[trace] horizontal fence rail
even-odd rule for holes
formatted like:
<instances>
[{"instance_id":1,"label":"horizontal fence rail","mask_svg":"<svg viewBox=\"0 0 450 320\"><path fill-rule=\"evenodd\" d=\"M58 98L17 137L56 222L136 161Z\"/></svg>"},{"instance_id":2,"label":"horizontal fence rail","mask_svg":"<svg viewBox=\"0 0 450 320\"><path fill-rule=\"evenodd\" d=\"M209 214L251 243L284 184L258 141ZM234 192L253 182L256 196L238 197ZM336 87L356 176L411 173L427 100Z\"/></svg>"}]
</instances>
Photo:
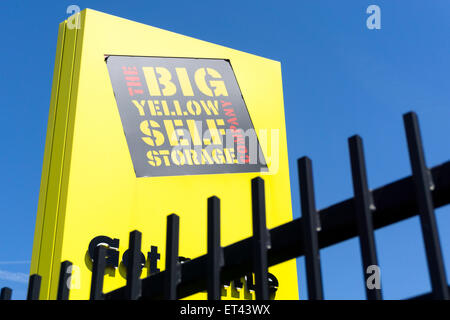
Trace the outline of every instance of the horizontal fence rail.
<instances>
[{"instance_id":1,"label":"horizontal fence rail","mask_svg":"<svg viewBox=\"0 0 450 320\"><path fill-rule=\"evenodd\" d=\"M251 180L252 199L253 236L224 247L220 246L220 199L214 196L208 199L207 217L208 221L207 254L180 264L178 254L180 218L175 214L167 216L166 251L166 269L160 272L154 265L149 276L139 280L139 255L142 235L137 230L130 233L129 250L130 254L127 265L127 285L110 292L103 294L103 281L107 248L101 245L95 248L90 298L94 300L143 299L180 299L207 290L208 299L220 299L220 285L250 274L255 273L255 299L268 300L271 294L271 284L268 279L268 267L305 255L306 276L309 299L323 300L323 290L319 250L355 237L359 237L364 276L368 267L378 264L373 231L418 215L420 219L432 291L410 299L449 299L449 292L435 218L434 209L450 204L450 161L429 169L426 166L416 113L411 112L403 115L412 171L412 175L370 191L366 172L362 141L358 135L348 138L352 172L354 197L320 210L316 210L311 160L304 156L298 162L302 217L269 230L266 227L264 180L259 177ZM58 297L61 301L69 298L69 289L62 286L61 281L65 283L70 276L71 262L62 262ZM28 299L38 299L41 278L37 275L31 275L29 284ZM367 288L366 293L367 299L382 300L381 288ZM11 299L11 289L3 287L0 298L6 300Z\"/></svg>"}]
</instances>

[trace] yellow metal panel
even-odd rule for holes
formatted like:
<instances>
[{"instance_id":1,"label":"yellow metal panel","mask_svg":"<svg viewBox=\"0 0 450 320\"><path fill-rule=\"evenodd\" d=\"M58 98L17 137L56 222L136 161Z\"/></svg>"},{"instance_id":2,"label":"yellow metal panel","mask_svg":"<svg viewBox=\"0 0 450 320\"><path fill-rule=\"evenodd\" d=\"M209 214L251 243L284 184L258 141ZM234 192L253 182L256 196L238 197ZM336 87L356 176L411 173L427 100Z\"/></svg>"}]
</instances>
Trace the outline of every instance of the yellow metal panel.
<instances>
[{"instance_id":1,"label":"yellow metal panel","mask_svg":"<svg viewBox=\"0 0 450 320\"><path fill-rule=\"evenodd\" d=\"M37 273L46 278L41 285L40 297L44 298L48 297L49 287L54 259L55 241L58 216L64 216L59 214L60 195L62 174L64 163L64 156L66 140L69 98L71 89L73 68L73 63L75 56L75 49L77 29L69 30L65 22L61 24L59 31L59 37L62 43L60 69L58 77L58 82L54 98L55 100L55 105L52 104L50 113L54 118L53 130L48 132L47 137L53 133L48 150L46 145L44 160L48 158L49 162L47 171L43 171L43 176L49 180L42 182L47 184L43 189L47 192L41 196L38 210L37 227L42 219L42 226L36 229L41 231L41 235L37 232L36 236L40 237L38 255L33 250L32 267L37 267Z\"/></svg>"},{"instance_id":2,"label":"yellow metal panel","mask_svg":"<svg viewBox=\"0 0 450 320\"><path fill-rule=\"evenodd\" d=\"M40 190L37 216L33 246L33 256L31 266L31 274L37 273L38 271L39 258L43 223L47 191L48 177L50 165L50 159L53 143L53 139L56 110L56 101L58 97L61 66L65 30L64 26L64 22L59 25L57 45L55 60L54 74L53 79L49 113L48 120L46 141L42 172L42 176Z\"/></svg>"},{"instance_id":3,"label":"yellow metal panel","mask_svg":"<svg viewBox=\"0 0 450 320\"><path fill-rule=\"evenodd\" d=\"M292 219L286 138L283 105L281 70L279 62L274 61L87 9L81 12L81 30L66 28L53 140L52 146L46 146L45 157L51 157L49 166L44 168L42 185L47 184L47 194L41 194L37 226L43 220L43 234L36 232L35 241L40 243L40 252L34 246L32 270L37 270L43 276L41 298L56 298L60 261L69 260L80 268L79 289L71 289L71 299L85 299L89 297L90 274L86 253L89 242L99 234L120 239L120 257L127 248L129 232L136 229L143 233L142 250L145 254L153 244L157 246L162 257L157 267L164 269L166 215L176 212L180 217L180 256L194 258L206 253L206 200L214 194L221 199L221 239L223 247L252 235L250 180L260 174L265 179L266 188L267 226L273 228ZM106 55L182 57L229 59L245 101L255 129L272 129L279 133L279 145L270 147L279 159L269 164L269 174L248 173L136 178L104 57ZM298 299L296 263L292 260L270 268L270 272L278 278L280 285L276 299ZM126 285L120 268L105 277L104 292ZM259 136L266 159L271 157L272 151L264 146L264 137ZM198 293L194 298L206 298L205 293ZM142 277L147 276L145 268ZM229 291L226 298L232 298ZM48 174L48 181L43 178Z\"/></svg>"}]
</instances>

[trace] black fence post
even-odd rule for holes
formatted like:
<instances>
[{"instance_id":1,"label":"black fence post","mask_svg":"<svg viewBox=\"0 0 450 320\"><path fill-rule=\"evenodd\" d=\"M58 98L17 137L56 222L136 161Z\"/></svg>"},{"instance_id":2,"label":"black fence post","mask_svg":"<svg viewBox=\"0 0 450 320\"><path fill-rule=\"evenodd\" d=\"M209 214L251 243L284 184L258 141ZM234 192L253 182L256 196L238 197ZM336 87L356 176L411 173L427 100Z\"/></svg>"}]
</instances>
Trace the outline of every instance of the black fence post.
<instances>
[{"instance_id":1,"label":"black fence post","mask_svg":"<svg viewBox=\"0 0 450 320\"><path fill-rule=\"evenodd\" d=\"M1 290L0 296L0 300L11 300L12 294L12 289L8 287L3 287Z\"/></svg>"},{"instance_id":2,"label":"black fence post","mask_svg":"<svg viewBox=\"0 0 450 320\"><path fill-rule=\"evenodd\" d=\"M220 243L220 199L214 196L209 198L207 203L208 209L208 217L207 221L208 225L207 234L207 275L208 277L207 284L208 300L220 300L221 296L221 287L220 274L223 263L223 258L222 249Z\"/></svg>"},{"instance_id":3,"label":"black fence post","mask_svg":"<svg viewBox=\"0 0 450 320\"><path fill-rule=\"evenodd\" d=\"M306 269L308 293L308 299L313 300L323 300L323 290L321 269L320 256L320 252L318 236L318 229L320 229L320 222L315 203L314 189L312 171L312 162L308 157L304 157L298 160L298 169L301 200L301 204L303 227L301 231L304 236L305 263Z\"/></svg>"},{"instance_id":4,"label":"black fence post","mask_svg":"<svg viewBox=\"0 0 450 320\"><path fill-rule=\"evenodd\" d=\"M413 179L419 212L420 221L422 230L426 253L428 266L432 289L435 299L445 300L449 299L448 287L441 249L431 193L432 182L430 173L426 165L419 125L416 113L410 112L403 115Z\"/></svg>"},{"instance_id":5,"label":"black fence post","mask_svg":"<svg viewBox=\"0 0 450 320\"><path fill-rule=\"evenodd\" d=\"M382 294L381 287L377 287L381 280L375 278L375 285L371 288L368 282L372 276L368 271L371 266L376 268L374 276L378 277L380 276L376 250L372 213L372 209L375 209L372 198L371 192L369 191L362 140L360 136L356 135L348 139L351 164L352 177L354 196L354 213L356 218L361 254L363 265L363 273L365 282L366 296L368 300L382 300Z\"/></svg>"},{"instance_id":6,"label":"black fence post","mask_svg":"<svg viewBox=\"0 0 450 320\"><path fill-rule=\"evenodd\" d=\"M141 232L135 230L130 233L129 240L129 251L130 253L128 261L127 270L127 282L125 292L125 299L132 300L137 300L141 295L141 284L140 275L141 269L139 265L140 264L141 244L141 240L142 236Z\"/></svg>"},{"instance_id":7,"label":"black fence post","mask_svg":"<svg viewBox=\"0 0 450 320\"><path fill-rule=\"evenodd\" d=\"M165 268L164 291L164 298L167 300L177 300L177 287L181 279L180 274L178 258L179 240L179 218L176 214L172 214L167 217L166 249L166 264Z\"/></svg>"},{"instance_id":8,"label":"black fence post","mask_svg":"<svg viewBox=\"0 0 450 320\"><path fill-rule=\"evenodd\" d=\"M57 296L57 300L68 300L69 298L70 289L70 285L69 281L71 276L71 272L72 264L70 261L65 261L61 263L59 279Z\"/></svg>"},{"instance_id":9,"label":"black fence post","mask_svg":"<svg viewBox=\"0 0 450 320\"><path fill-rule=\"evenodd\" d=\"M262 178L258 177L251 180L252 200L253 240L253 270L255 274L255 300L269 300L268 279L268 272L267 251L270 246L269 234L266 225L266 215L265 200L264 181Z\"/></svg>"},{"instance_id":10,"label":"black fence post","mask_svg":"<svg viewBox=\"0 0 450 320\"><path fill-rule=\"evenodd\" d=\"M41 283L41 276L38 275L38 274L34 274L30 276L29 281L28 291L27 296L27 300L39 300L39 296Z\"/></svg>"},{"instance_id":11,"label":"black fence post","mask_svg":"<svg viewBox=\"0 0 450 320\"><path fill-rule=\"evenodd\" d=\"M95 249L94 253L94 257L92 273L91 284L90 296L90 300L103 300L103 288L104 276L106 264L106 254L107 248L102 245L98 245Z\"/></svg>"}]
</instances>

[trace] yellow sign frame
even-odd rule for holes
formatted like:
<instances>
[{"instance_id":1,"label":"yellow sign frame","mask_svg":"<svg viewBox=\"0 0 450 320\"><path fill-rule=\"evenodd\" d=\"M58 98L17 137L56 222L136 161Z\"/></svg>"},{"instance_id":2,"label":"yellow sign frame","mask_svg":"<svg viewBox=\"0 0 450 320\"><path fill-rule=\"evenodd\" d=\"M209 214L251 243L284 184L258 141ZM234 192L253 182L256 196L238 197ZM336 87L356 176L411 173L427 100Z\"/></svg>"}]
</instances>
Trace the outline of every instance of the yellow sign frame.
<instances>
[{"instance_id":1,"label":"yellow sign frame","mask_svg":"<svg viewBox=\"0 0 450 320\"><path fill-rule=\"evenodd\" d=\"M42 276L40 299L56 299L61 261L69 260L75 265L70 299L88 299L91 273L86 252L89 242L96 236L103 235L120 239L120 258L127 248L129 232L136 229L142 232L142 249L144 253L149 250L151 245L156 245L162 254L158 267L164 269L165 226L167 214L174 213L180 215L180 256L194 258L206 253L206 227L207 198L216 194L221 200L221 245L225 246L252 235L250 180L257 176L263 176L266 189L267 227L272 228L292 220L287 148L280 63L275 61L88 9L75 16L80 20L79 29L67 21L60 23L50 108L31 266L31 272ZM229 59L234 71L256 131L267 129L276 143L264 148L265 154L275 157L269 164L269 173L246 173L136 178L107 69L104 59L105 55L119 55ZM296 259L268 268L280 281L276 299L298 299ZM116 269L105 276L104 293L125 285L126 281ZM207 294L199 293L192 298L205 299ZM259 141L265 139L258 133Z\"/></svg>"}]
</instances>

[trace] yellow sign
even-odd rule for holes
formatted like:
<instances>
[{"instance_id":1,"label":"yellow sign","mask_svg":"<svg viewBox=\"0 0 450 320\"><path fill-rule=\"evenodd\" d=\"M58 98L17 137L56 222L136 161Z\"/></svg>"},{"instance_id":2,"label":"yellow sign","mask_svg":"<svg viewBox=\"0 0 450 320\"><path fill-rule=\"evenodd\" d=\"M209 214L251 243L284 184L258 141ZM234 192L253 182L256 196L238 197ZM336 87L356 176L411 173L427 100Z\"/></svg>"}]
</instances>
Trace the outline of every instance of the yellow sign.
<instances>
[{"instance_id":1,"label":"yellow sign","mask_svg":"<svg viewBox=\"0 0 450 320\"><path fill-rule=\"evenodd\" d=\"M180 254L182 260L192 259L206 253L207 221L207 198L214 195L221 199L221 245L226 246L252 235L251 179L260 175L265 181L266 192L267 227L272 228L292 220L286 136L280 63L260 57L91 10L86 9L75 16L80 21L75 26L67 21L60 23L33 251L31 272L42 276L41 299L56 299L61 261L68 260L73 263L70 299L89 299L93 247L102 242L109 246L107 273L104 282L104 293L125 285L124 263L130 230L142 231L142 278L164 269L166 217L173 212L180 216ZM269 268L272 283L278 282L275 299L298 299L297 272L295 259ZM249 287L253 280L246 278L240 279L247 284L240 292L225 286L223 299L251 299L253 294ZM207 298L205 292L189 297L197 299Z\"/></svg>"},{"instance_id":2,"label":"yellow sign","mask_svg":"<svg viewBox=\"0 0 450 320\"><path fill-rule=\"evenodd\" d=\"M118 107L137 177L249 172L267 171L267 166L246 106L229 61L221 59L209 59L113 56L108 56L106 61Z\"/></svg>"}]
</instances>

